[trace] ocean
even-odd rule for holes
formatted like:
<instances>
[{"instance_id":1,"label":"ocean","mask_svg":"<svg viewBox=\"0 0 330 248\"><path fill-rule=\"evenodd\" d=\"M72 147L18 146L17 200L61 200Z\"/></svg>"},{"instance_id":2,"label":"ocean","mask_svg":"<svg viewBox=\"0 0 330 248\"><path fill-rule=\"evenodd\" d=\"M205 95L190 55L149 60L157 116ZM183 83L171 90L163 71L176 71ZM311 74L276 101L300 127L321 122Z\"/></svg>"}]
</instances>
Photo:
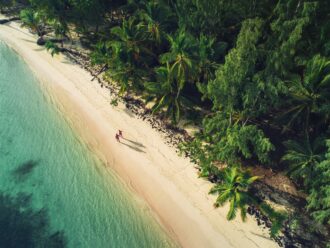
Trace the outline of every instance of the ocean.
<instances>
[{"instance_id":1,"label":"ocean","mask_svg":"<svg viewBox=\"0 0 330 248\"><path fill-rule=\"evenodd\" d=\"M8 248L13 247L47 247L104 248L109 247L146 248L177 247L176 243L172 240L156 220L144 202L134 195L129 188L110 168L106 168L100 159L93 154L87 145L76 134L57 107L55 102L38 81L22 59L2 42L0 42L0 247Z\"/></svg>"}]
</instances>

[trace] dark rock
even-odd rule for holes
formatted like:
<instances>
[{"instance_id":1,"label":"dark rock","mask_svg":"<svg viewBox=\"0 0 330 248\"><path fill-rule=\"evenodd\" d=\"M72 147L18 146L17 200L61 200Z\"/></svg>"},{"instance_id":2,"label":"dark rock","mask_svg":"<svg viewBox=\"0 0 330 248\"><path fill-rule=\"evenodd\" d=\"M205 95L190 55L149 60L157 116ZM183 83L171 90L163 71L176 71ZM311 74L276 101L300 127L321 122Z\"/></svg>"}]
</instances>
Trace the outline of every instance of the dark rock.
<instances>
[{"instance_id":1,"label":"dark rock","mask_svg":"<svg viewBox=\"0 0 330 248\"><path fill-rule=\"evenodd\" d=\"M39 37L37 40L37 45L41 46L45 45L46 42L43 37Z\"/></svg>"}]
</instances>

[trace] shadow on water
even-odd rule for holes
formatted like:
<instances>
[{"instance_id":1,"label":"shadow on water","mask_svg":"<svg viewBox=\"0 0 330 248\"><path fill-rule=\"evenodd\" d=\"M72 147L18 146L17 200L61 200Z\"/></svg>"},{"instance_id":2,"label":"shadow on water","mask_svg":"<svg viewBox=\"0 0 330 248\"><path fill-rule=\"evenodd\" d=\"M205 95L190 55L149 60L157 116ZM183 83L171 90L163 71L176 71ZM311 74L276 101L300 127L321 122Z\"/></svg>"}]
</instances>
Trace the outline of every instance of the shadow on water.
<instances>
[{"instance_id":1,"label":"shadow on water","mask_svg":"<svg viewBox=\"0 0 330 248\"><path fill-rule=\"evenodd\" d=\"M50 223L46 209L36 210L31 209L31 196L24 194L20 194L14 197L8 195L0 191L0 248L32 248L36 247L59 248L67 247L67 241L63 231L59 231L51 232Z\"/></svg>"},{"instance_id":2,"label":"shadow on water","mask_svg":"<svg viewBox=\"0 0 330 248\"><path fill-rule=\"evenodd\" d=\"M21 164L14 170L13 170L12 174L19 179L25 179L34 169L40 162L36 160L29 160Z\"/></svg>"}]
</instances>

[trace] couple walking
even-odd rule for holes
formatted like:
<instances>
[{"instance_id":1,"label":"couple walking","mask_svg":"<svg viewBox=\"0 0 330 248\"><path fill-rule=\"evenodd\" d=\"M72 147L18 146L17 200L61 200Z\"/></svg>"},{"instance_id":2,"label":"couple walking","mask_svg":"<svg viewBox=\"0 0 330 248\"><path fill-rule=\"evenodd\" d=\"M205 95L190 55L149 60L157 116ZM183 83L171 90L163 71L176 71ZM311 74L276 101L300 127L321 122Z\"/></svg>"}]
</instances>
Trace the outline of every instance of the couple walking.
<instances>
[{"instance_id":1,"label":"couple walking","mask_svg":"<svg viewBox=\"0 0 330 248\"><path fill-rule=\"evenodd\" d=\"M118 133L116 133L115 137L118 143L119 141L120 143L120 137L124 138L123 137L123 132L120 130L118 130Z\"/></svg>"}]
</instances>

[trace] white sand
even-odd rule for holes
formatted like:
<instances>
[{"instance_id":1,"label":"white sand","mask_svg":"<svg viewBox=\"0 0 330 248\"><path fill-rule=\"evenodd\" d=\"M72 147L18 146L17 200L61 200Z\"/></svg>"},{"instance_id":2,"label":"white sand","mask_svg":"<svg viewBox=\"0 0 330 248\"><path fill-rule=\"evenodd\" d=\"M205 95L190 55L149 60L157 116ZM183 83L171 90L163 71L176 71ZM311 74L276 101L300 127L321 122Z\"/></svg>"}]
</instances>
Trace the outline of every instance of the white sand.
<instances>
[{"instance_id":1,"label":"white sand","mask_svg":"<svg viewBox=\"0 0 330 248\"><path fill-rule=\"evenodd\" d=\"M71 63L63 56L52 57L45 49L36 45L36 38L16 23L5 25L0 25L0 39L4 41L21 55L41 82L43 86L47 88L61 110L93 151L105 161L108 166L113 168L119 175L139 196L145 200L155 214L162 225L169 231L170 235L180 243L182 247L219 247L223 248L230 247L248 248L253 247L278 247L276 243L270 239L267 231L261 229L251 217L247 221L243 224L239 217L229 223L226 219L227 207L217 209L213 208L215 197L207 194L212 184L197 177L196 170L189 160L178 156L174 149L165 144L163 137L147 123L135 117L123 106L114 107L110 105L110 97L108 91L100 87L95 81L91 83L91 76L78 66ZM124 136L133 141L144 144L140 148L143 152L132 149L135 145L131 142L123 140L126 145L117 143L114 138L115 132L119 129L124 130Z\"/></svg>"}]
</instances>

